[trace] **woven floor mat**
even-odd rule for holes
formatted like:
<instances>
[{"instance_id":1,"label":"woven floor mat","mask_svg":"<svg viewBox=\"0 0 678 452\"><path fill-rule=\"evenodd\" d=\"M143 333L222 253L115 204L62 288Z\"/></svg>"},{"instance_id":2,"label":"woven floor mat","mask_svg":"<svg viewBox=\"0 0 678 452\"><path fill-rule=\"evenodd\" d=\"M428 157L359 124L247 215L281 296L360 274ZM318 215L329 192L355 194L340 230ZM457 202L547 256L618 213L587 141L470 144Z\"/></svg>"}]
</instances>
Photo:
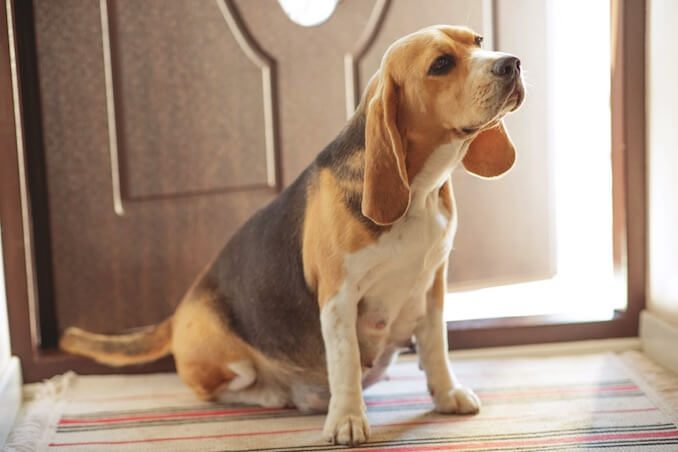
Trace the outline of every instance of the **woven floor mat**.
<instances>
[{"instance_id":1,"label":"woven floor mat","mask_svg":"<svg viewBox=\"0 0 678 452\"><path fill-rule=\"evenodd\" d=\"M638 352L619 354L598 354L548 358L465 360L454 362L453 366L460 380L476 390L484 405L479 415L434 415L423 374L412 357L404 357L390 370L388 379L368 389L365 394L372 431L371 442L360 449L400 451L455 450L563 450L604 448L608 450L678 450L678 420L676 413L678 378L656 366ZM130 376L80 376L66 374L32 388L33 400L26 403L22 417L10 439L7 450L176 451L262 450L321 450L344 449L323 443L321 435L324 416L304 415L295 410L223 405L200 402L173 374ZM642 373L651 373L652 379L643 379Z\"/></svg>"}]
</instances>

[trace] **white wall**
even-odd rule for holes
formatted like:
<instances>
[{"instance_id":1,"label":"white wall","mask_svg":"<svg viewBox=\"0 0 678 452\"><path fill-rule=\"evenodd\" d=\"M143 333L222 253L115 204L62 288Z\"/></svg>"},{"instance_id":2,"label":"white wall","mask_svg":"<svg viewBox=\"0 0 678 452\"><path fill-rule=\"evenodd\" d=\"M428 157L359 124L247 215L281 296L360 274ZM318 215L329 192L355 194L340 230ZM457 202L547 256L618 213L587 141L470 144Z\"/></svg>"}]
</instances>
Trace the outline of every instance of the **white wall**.
<instances>
[{"instance_id":1,"label":"white wall","mask_svg":"<svg viewBox=\"0 0 678 452\"><path fill-rule=\"evenodd\" d=\"M13 425L21 403L21 376L18 359L16 358L10 359L10 353L8 324L6 306L6 294L5 292L2 245L0 240L0 449L4 450L3 445Z\"/></svg>"},{"instance_id":2,"label":"white wall","mask_svg":"<svg viewBox=\"0 0 678 452\"><path fill-rule=\"evenodd\" d=\"M678 102L678 50L676 46L676 25L678 21L678 0L650 0L647 23L648 29L648 58L647 73L649 204L649 294L648 310L678 327L678 120L675 113Z\"/></svg>"},{"instance_id":3,"label":"white wall","mask_svg":"<svg viewBox=\"0 0 678 452\"><path fill-rule=\"evenodd\" d=\"M0 241L0 375L3 371L9 362L10 355L9 336L7 315L6 306L6 297L4 281L4 271L2 257L2 245Z\"/></svg>"}]
</instances>

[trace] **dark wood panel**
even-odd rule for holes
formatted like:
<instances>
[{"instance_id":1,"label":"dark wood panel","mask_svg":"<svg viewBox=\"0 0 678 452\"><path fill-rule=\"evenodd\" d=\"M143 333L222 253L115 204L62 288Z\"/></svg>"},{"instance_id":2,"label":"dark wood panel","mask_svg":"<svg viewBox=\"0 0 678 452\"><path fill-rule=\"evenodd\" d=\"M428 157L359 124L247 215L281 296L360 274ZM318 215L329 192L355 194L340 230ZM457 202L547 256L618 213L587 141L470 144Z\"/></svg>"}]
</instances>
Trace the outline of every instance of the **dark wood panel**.
<instances>
[{"instance_id":1,"label":"dark wood panel","mask_svg":"<svg viewBox=\"0 0 678 452\"><path fill-rule=\"evenodd\" d=\"M157 0L141 2L133 0L109 0L107 4L113 83L109 95L113 98L117 111L117 144L120 160L122 189L125 198L140 198L242 187L268 185L267 170L276 163L267 161L262 70L250 60L231 32L217 2L188 2L181 0Z\"/></svg>"},{"instance_id":2,"label":"dark wood panel","mask_svg":"<svg viewBox=\"0 0 678 452\"><path fill-rule=\"evenodd\" d=\"M273 190L257 190L183 199L165 199L141 203L127 203L124 217L114 211L103 52L101 12L98 3L76 1L39 1L35 3L36 36L50 212L55 305L60 328L70 325L78 325L98 331L113 331L155 322L170 314L194 278L211 259L234 230L260 206L273 197ZM186 178L172 173L173 169L158 163L153 174L145 176L175 182L179 188ZM138 151L148 153L148 158L167 159L157 148L146 143ZM243 146L228 153L235 162L252 150ZM214 166L219 167L222 157L213 148ZM256 154L265 165L265 150L261 144ZM235 46L233 58L240 62L241 50ZM202 171L195 167L188 171L198 178ZM261 134L261 120L251 126ZM173 149L188 159L186 151ZM209 163L198 158L200 167ZM162 108L172 109L169 100Z\"/></svg>"}]
</instances>

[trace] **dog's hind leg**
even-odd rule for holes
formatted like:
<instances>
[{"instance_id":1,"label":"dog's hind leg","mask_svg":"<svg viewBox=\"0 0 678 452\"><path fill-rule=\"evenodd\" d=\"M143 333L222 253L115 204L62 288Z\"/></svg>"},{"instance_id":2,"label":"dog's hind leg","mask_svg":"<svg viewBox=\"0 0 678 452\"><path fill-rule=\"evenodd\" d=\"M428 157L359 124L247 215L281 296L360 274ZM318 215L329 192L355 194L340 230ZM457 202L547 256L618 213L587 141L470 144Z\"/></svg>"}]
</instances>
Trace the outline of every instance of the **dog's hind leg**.
<instances>
[{"instance_id":1,"label":"dog's hind leg","mask_svg":"<svg viewBox=\"0 0 678 452\"><path fill-rule=\"evenodd\" d=\"M192 296L183 301L175 313L173 320L172 352L174 356L178 373L182 380L203 400L214 400L221 391L241 391L255 384L257 380L257 372L249 347L236 335L229 331L226 324L214 309L208 292L202 296Z\"/></svg>"},{"instance_id":2,"label":"dog's hind leg","mask_svg":"<svg viewBox=\"0 0 678 452\"><path fill-rule=\"evenodd\" d=\"M217 400L222 392L239 392L251 387L255 382L257 377L255 368L250 361L243 360L232 362L227 362L222 365L201 359L192 358L187 360L177 359L176 364L178 374L185 384L191 388L200 399L207 400Z\"/></svg>"}]
</instances>

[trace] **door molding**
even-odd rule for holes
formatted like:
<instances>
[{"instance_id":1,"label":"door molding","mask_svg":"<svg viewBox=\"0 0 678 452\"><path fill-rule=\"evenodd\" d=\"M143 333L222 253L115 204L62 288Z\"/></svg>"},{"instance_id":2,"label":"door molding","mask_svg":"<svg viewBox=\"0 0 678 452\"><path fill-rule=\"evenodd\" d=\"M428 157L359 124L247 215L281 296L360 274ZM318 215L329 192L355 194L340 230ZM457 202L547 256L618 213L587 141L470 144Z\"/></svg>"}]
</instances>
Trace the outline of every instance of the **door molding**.
<instances>
[{"instance_id":1,"label":"door molding","mask_svg":"<svg viewBox=\"0 0 678 452\"><path fill-rule=\"evenodd\" d=\"M111 182L113 201L113 209L118 216L125 216L125 203L149 201L159 199L172 199L255 189L267 189L280 190L280 184L277 131L277 98L275 90L275 60L258 46L244 24L232 0L216 0L217 5L230 33L247 59L261 71L266 172L266 182L262 184L227 186L215 189L165 194L149 197L136 197L132 199L124 196L122 186L120 149L118 141L119 131L117 124L118 112L116 108L116 84L114 66L114 36L110 33L113 22L110 5L113 0L99 0L103 59L110 159L111 167Z\"/></svg>"}]
</instances>

